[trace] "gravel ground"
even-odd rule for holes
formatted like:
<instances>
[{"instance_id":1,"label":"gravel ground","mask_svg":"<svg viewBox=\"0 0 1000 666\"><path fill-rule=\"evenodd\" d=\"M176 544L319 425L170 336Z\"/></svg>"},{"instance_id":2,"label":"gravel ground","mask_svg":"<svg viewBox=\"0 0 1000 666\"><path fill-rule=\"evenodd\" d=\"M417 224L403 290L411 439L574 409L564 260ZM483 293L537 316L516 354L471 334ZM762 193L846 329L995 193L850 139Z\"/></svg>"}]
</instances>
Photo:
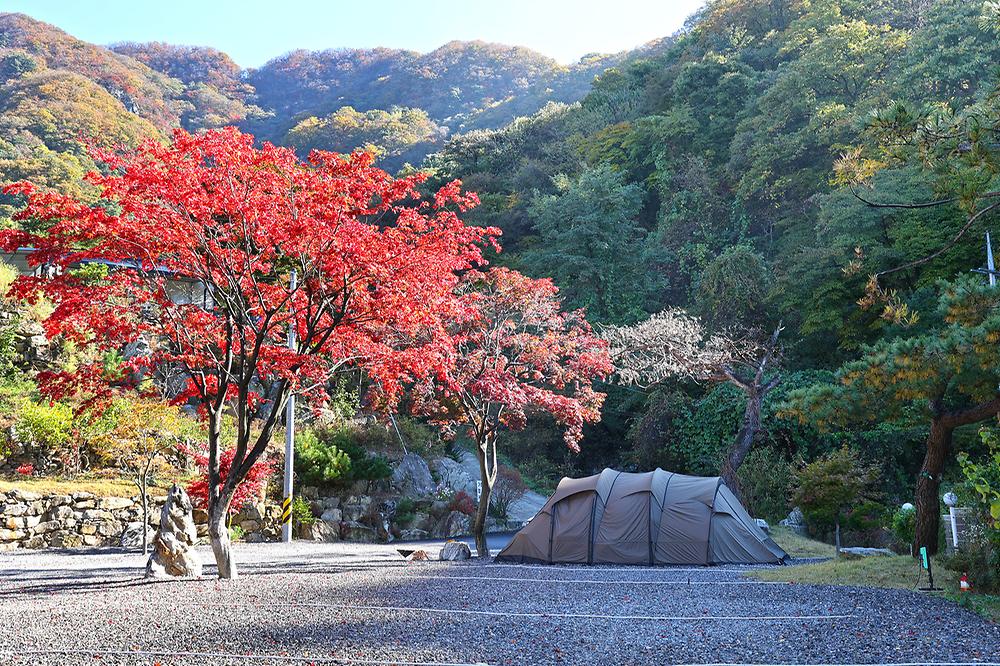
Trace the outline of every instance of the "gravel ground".
<instances>
[{"instance_id":1,"label":"gravel ground","mask_svg":"<svg viewBox=\"0 0 1000 666\"><path fill-rule=\"evenodd\" d=\"M546 664L785 663L790 664L1000 662L1000 628L946 601L909 591L758 583L745 578L741 567L685 568L522 566L485 563L405 563L391 547L304 543L288 547L281 544L238 545L236 551L243 577L223 583L216 580L144 582L141 555L105 552L20 552L0 556L0 621L6 640L0 646L0 664L120 664L201 665L317 663L432 664Z\"/></svg>"}]
</instances>

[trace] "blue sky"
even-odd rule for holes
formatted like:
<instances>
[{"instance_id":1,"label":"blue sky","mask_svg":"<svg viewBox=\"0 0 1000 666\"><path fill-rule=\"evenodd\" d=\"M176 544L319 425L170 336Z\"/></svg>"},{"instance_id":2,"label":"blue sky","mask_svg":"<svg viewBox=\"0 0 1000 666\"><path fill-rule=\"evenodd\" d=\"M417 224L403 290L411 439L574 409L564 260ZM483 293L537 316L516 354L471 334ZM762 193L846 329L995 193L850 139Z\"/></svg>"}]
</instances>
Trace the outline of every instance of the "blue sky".
<instances>
[{"instance_id":1,"label":"blue sky","mask_svg":"<svg viewBox=\"0 0 1000 666\"><path fill-rule=\"evenodd\" d=\"M477 39L527 46L567 64L590 52L616 52L675 32L704 0L509 0L446 2L439 0L410 1L390 0L241 0L0 0L1 11L21 12L50 23L86 41L102 44L124 41L162 41L179 44L214 46L228 53L243 67L254 67L295 48L315 49L383 46L428 51L448 41Z\"/></svg>"}]
</instances>

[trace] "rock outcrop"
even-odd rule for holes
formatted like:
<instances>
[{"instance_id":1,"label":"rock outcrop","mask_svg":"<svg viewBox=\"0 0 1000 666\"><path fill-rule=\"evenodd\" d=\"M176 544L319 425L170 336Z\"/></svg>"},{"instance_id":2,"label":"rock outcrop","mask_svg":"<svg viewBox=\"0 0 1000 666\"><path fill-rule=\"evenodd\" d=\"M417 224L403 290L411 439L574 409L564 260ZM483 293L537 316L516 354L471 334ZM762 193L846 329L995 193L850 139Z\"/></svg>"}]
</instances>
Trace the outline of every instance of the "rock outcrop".
<instances>
[{"instance_id":1,"label":"rock outcrop","mask_svg":"<svg viewBox=\"0 0 1000 666\"><path fill-rule=\"evenodd\" d=\"M153 551L147 564L146 577L200 577L202 572L202 563L194 548L198 538L193 516L193 508L191 500L183 488L175 483L170 489L161 512L160 529L153 543Z\"/></svg>"},{"instance_id":2,"label":"rock outcrop","mask_svg":"<svg viewBox=\"0 0 1000 666\"><path fill-rule=\"evenodd\" d=\"M429 495L434 492L435 486L430 470L426 462L420 455L413 453L407 453L400 461L395 470L392 477L393 486L405 497L421 497Z\"/></svg>"}]
</instances>

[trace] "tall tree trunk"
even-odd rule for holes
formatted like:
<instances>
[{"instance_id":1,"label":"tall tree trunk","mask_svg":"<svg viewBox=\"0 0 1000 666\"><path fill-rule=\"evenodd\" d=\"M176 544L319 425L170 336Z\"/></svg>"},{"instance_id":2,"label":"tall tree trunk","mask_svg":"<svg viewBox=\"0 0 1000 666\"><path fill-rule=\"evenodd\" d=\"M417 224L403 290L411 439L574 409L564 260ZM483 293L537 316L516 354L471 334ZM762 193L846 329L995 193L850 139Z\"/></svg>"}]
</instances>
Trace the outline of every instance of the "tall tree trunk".
<instances>
[{"instance_id":1,"label":"tall tree trunk","mask_svg":"<svg viewBox=\"0 0 1000 666\"><path fill-rule=\"evenodd\" d=\"M473 532L477 553L481 557L490 557L490 552L486 537L486 524L488 516L490 496L497 477L496 436L484 436L477 447L477 458L479 463L482 488L473 527ZM490 460L491 450L493 459L491 465Z\"/></svg>"},{"instance_id":2,"label":"tall tree trunk","mask_svg":"<svg viewBox=\"0 0 1000 666\"><path fill-rule=\"evenodd\" d=\"M741 427L722 465L720 476L733 493L742 501L742 497L737 476L737 471L749 453L761 426L761 415L763 402L767 394L781 382L781 375L775 375L765 382L765 377L768 367L778 350L777 345L783 326L779 323L764 346L762 355L753 370L753 376L748 379L740 378L733 368L726 366L721 369L730 382L742 389L747 398L747 402Z\"/></svg>"},{"instance_id":3,"label":"tall tree trunk","mask_svg":"<svg viewBox=\"0 0 1000 666\"><path fill-rule=\"evenodd\" d=\"M938 537L940 518L940 509L938 493L943 471L951 446L953 427L945 423L943 418L935 417L932 421L930 431L927 439L925 457L917 480L914 498L916 511L915 533L913 554L917 555L921 546L926 546L929 554L935 554L938 549Z\"/></svg>"},{"instance_id":4,"label":"tall tree trunk","mask_svg":"<svg viewBox=\"0 0 1000 666\"><path fill-rule=\"evenodd\" d=\"M209 538L217 566L219 579L234 579L238 577L238 572L232 558L231 543L227 522L228 506L228 500L224 505L219 501L209 508Z\"/></svg>"},{"instance_id":5,"label":"tall tree trunk","mask_svg":"<svg viewBox=\"0 0 1000 666\"><path fill-rule=\"evenodd\" d=\"M723 463L720 475L725 483L736 496L742 500L742 496L737 474L739 468L750 451L761 425L761 412L764 394L760 387L750 385L746 391L747 402L741 427Z\"/></svg>"},{"instance_id":6,"label":"tall tree trunk","mask_svg":"<svg viewBox=\"0 0 1000 666\"><path fill-rule=\"evenodd\" d=\"M841 554L841 530L840 526L839 513L835 521L835 549L836 557L840 558Z\"/></svg>"},{"instance_id":7,"label":"tall tree trunk","mask_svg":"<svg viewBox=\"0 0 1000 666\"><path fill-rule=\"evenodd\" d=\"M145 557L148 553L148 507L147 482L144 478L140 486L140 495L142 515L142 552Z\"/></svg>"}]
</instances>

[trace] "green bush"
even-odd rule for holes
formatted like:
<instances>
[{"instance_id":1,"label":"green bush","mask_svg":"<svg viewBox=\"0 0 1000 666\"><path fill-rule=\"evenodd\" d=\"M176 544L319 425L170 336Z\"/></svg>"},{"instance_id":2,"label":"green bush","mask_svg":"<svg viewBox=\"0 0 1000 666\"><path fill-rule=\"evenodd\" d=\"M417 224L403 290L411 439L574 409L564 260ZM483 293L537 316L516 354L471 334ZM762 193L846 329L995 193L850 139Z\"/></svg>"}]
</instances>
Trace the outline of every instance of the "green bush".
<instances>
[{"instance_id":1,"label":"green bush","mask_svg":"<svg viewBox=\"0 0 1000 666\"><path fill-rule=\"evenodd\" d=\"M313 513L309 502L302 498L301 496L295 495L292 502L292 515L293 525L298 526L304 525L306 526L311 525L316 522L316 518Z\"/></svg>"},{"instance_id":2,"label":"green bush","mask_svg":"<svg viewBox=\"0 0 1000 666\"><path fill-rule=\"evenodd\" d=\"M385 456L370 454L362 442L371 441L373 429L343 425L306 430L297 436L295 469L301 484L324 487L348 484L353 481L377 481L390 477L393 469Z\"/></svg>"},{"instance_id":3,"label":"green bush","mask_svg":"<svg viewBox=\"0 0 1000 666\"><path fill-rule=\"evenodd\" d=\"M899 547L904 550L908 550L908 547L913 544L915 537L915 533L916 511L914 507L910 506L906 508L900 507L893 515L891 521L891 529Z\"/></svg>"},{"instance_id":4,"label":"green bush","mask_svg":"<svg viewBox=\"0 0 1000 666\"><path fill-rule=\"evenodd\" d=\"M52 453L69 443L72 435L73 416L72 409L67 405L60 403L36 403L26 402L21 407L14 426L15 439L22 445L45 453Z\"/></svg>"},{"instance_id":5,"label":"green bush","mask_svg":"<svg viewBox=\"0 0 1000 666\"><path fill-rule=\"evenodd\" d=\"M296 474L301 483L311 486L328 487L348 476L351 471L351 460L348 454L341 450L336 444L318 436L315 431L307 430L302 432L296 437L294 466Z\"/></svg>"},{"instance_id":6,"label":"green bush","mask_svg":"<svg viewBox=\"0 0 1000 666\"><path fill-rule=\"evenodd\" d=\"M793 466L777 451L770 447L758 447L751 451L740 467L737 475L743 502L751 515L775 522L785 517L788 511L787 492L793 476Z\"/></svg>"}]
</instances>

